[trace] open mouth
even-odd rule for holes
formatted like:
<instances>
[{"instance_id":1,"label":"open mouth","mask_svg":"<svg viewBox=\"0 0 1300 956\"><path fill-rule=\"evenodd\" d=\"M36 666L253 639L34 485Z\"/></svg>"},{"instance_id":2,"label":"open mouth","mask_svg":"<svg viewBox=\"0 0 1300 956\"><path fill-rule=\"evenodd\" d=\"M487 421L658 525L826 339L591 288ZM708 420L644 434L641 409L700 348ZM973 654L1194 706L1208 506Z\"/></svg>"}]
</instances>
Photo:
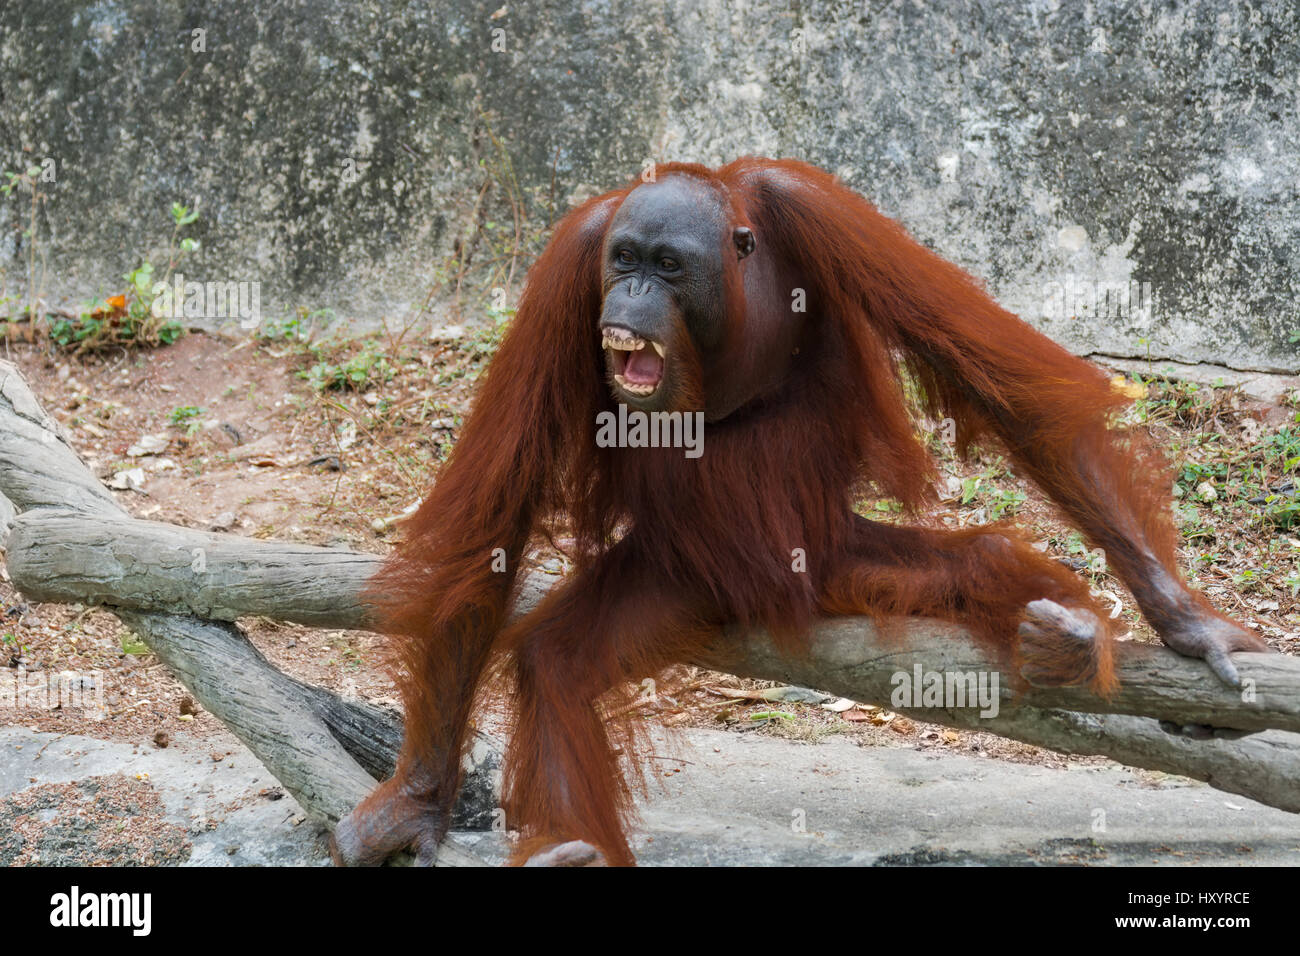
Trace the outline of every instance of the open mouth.
<instances>
[{"instance_id":1,"label":"open mouth","mask_svg":"<svg viewBox=\"0 0 1300 956\"><path fill-rule=\"evenodd\" d=\"M602 329L602 346L609 356L615 383L629 394L640 397L648 397L655 392L663 378L664 366L664 348L658 343L644 339L625 329L611 326Z\"/></svg>"}]
</instances>

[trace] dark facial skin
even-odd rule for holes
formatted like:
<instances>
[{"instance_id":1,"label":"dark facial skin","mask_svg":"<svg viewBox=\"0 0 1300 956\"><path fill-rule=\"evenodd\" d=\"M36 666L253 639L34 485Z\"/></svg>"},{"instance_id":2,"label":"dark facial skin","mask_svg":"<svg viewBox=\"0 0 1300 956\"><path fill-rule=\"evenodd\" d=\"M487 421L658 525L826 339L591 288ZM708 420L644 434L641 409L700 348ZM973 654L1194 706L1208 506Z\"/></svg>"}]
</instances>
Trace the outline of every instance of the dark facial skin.
<instances>
[{"instance_id":1,"label":"dark facial skin","mask_svg":"<svg viewBox=\"0 0 1300 956\"><path fill-rule=\"evenodd\" d=\"M708 357L724 348L728 334L723 272L754 251L755 241L748 227L732 225L730 211L713 189L682 175L637 187L623 203L610 224L605 243L602 311L600 326L611 386L615 399L641 411L703 410L708 398L706 387Z\"/></svg>"}]
</instances>

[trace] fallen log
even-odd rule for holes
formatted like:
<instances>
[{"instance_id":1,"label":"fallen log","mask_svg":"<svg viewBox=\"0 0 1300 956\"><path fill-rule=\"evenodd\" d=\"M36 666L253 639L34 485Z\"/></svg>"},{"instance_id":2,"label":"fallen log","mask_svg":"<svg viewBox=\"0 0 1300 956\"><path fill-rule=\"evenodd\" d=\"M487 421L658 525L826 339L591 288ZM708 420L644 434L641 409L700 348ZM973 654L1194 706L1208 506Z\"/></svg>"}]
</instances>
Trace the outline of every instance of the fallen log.
<instances>
[{"instance_id":1,"label":"fallen log","mask_svg":"<svg viewBox=\"0 0 1300 956\"><path fill-rule=\"evenodd\" d=\"M33 600L119 607L231 621L246 615L323 627L364 628L370 624L360 593L380 563L380 557L341 549L247 539L144 520L86 516L64 511L37 511L17 517L9 537L9 572ZM1217 681L1201 661L1183 657L1161 646L1124 642L1117 648L1116 667L1121 686L1114 696L1103 700L1085 688L1036 688L1016 685L1012 675L1002 673L998 688L1000 711L1025 706L1151 717L1173 723L1253 730L1276 729L1300 732L1300 660L1279 654L1237 654L1234 659L1247 684L1248 696ZM811 656L786 661L765 635L727 634L719 643L716 669L829 690L857 700L888 703L899 673L988 674L1003 671L1005 664L954 624L920 619L900 622L885 635L867 617L820 621L814 628ZM526 579L517 612L528 609L559 579L538 574Z\"/></svg>"},{"instance_id":2,"label":"fallen log","mask_svg":"<svg viewBox=\"0 0 1300 956\"><path fill-rule=\"evenodd\" d=\"M39 509L14 518L6 546L10 571L25 580L24 592L35 601L105 605L228 621L252 615L319 628L366 629L371 625L359 590L383 561L379 555L286 542L258 540L127 517L122 514L95 516L59 509Z\"/></svg>"}]
</instances>

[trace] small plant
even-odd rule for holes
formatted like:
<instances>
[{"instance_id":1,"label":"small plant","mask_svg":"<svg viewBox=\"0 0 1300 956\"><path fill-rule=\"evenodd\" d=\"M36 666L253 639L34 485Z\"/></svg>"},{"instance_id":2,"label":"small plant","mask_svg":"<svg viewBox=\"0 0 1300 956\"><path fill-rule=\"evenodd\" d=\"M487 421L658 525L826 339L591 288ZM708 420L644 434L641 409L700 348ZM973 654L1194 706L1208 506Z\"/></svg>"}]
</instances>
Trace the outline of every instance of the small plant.
<instances>
[{"instance_id":1,"label":"small plant","mask_svg":"<svg viewBox=\"0 0 1300 956\"><path fill-rule=\"evenodd\" d=\"M137 656L147 655L151 652L148 647L138 636L131 632L123 632L120 641L120 645L123 652L128 655Z\"/></svg>"},{"instance_id":2,"label":"small plant","mask_svg":"<svg viewBox=\"0 0 1300 956\"><path fill-rule=\"evenodd\" d=\"M1264 453L1265 457L1277 463L1284 473L1300 473L1300 428L1285 426L1278 429L1259 445L1258 449Z\"/></svg>"},{"instance_id":3,"label":"small plant","mask_svg":"<svg viewBox=\"0 0 1300 956\"><path fill-rule=\"evenodd\" d=\"M1070 557L1069 563L1078 571L1088 576L1092 583L1097 584L1097 579L1105 575L1107 571L1104 550L1090 547L1078 531L1068 531L1064 541L1057 542Z\"/></svg>"},{"instance_id":4,"label":"small plant","mask_svg":"<svg viewBox=\"0 0 1300 956\"><path fill-rule=\"evenodd\" d=\"M285 342L294 343L307 342L312 338L318 326L328 326L335 320L336 316L333 310L326 308L310 310L304 306L299 306L292 315L276 319L265 319L257 330L257 337L267 343Z\"/></svg>"},{"instance_id":5,"label":"small plant","mask_svg":"<svg viewBox=\"0 0 1300 956\"><path fill-rule=\"evenodd\" d=\"M192 437L201 427L201 419L204 410L195 406L182 406L173 409L169 416L169 423L173 426L183 429L188 437Z\"/></svg>"},{"instance_id":6,"label":"small plant","mask_svg":"<svg viewBox=\"0 0 1300 956\"><path fill-rule=\"evenodd\" d=\"M48 196L39 188L43 171L41 166L30 166L20 173L5 171L0 174L5 180L0 186L0 193L6 197L26 191L29 195L27 228L21 233L21 240L26 244L27 262L27 276L26 303L21 312L26 314L29 321L34 325L38 316L45 276L44 259L43 254L38 280L37 259L37 233L38 213ZM0 287L0 306L16 300L16 296L9 296L6 289Z\"/></svg>"},{"instance_id":7,"label":"small plant","mask_svg":"<svg viewBox=\"0 0 1300 956\"><path fill-rule=\"evenodd\" d=\"M84 307L82 314L77 319L59 318L51 318L49 325L49 334L52 341L61 348L71 348L86 340L98 337L102 328L103 316L124 305L125 297L114 297L121 300L120 304L111 304L102 300L96 300Z\"/></svg>"},{"instance_id":8,"label":"small plant","mask_svg":"<svg viewBox=\"0 0 1300 956\"><path fill-rule=\"evenodd\" d=\"M30 650L28 646L20 642L14 633L10 632L6 632L1 639L11 661L17 658L25 657L29 654Z\"/></svg>"},{"instance_id":9,"label":"small plant","mask_svg":"<svg viewBox=\"0 0 1300 956\"><path fill-rule=\"evenodd\" d=\"M502 309L488 308L488 322L476 330L461 343L460 347L473 361L489 362L498 349L515 311L514 309Z\"/></svg>"},{"instance_id":10,"label":"small plant","mask_svg":"<svg viewBox=\"0 0 1300 956\"><path fill-rule=\"evenodd\" d=\"M1294 494L1288 495L1274 494L1265 497L1265 505L1264 518L1278 529L1288 530L1294 527L1300 527L1300 501Z\"/></svg>"},{"instance_id":11,"label":"small plant","mask_svg":"<svg viewBox=\"0 0 1300 956\"><path fill-rule=\"evenodd\" d=\"M1180 505L1175 504L1175 511L1181 534L1185 539L1211 538L1215 536L1213 527L1207 525L1199 509L1194 504Z\"/></svg>"},{"instance_id":12,"label":"small plant","mask_svg":"<svg viewBox=\"0 0 1300 956\"><path fill-rule=\"evenodd\" d=\"M1220 484L1227 473L1227 465L1218 462L1204 463L1189 460L1184 462L1175 479L1178 489L1178 497L1193 495L1197 488L1204 482L1208 482L1213 486Z\"/></svg>"},{"instance_id":13,"label":"small plant","mask_svg":"<svg viewBox=\"0 0 1300 956\"><path fill-rule=\"evenodd\" d=\"M80 352L101 350L112 347L155 347L173 344L183 333L183 326L157 308L158 300L171 302L170 282L180 258L198 249L197 239L179 237L180 230L198 220L198 213L179 203L173 203L171 210L173 228L169 244L167 266L161 278L156 278L155 266L147 260L123 276L127 286L125 293L87 304L75 318L55 318L50 324L50 338L57 345Z\"/></svg>"},{"instance_id":14,"label":"small plant","mask_svg":"<svg viewBox=\"0 0 1300 956\"><path fill-rule=\"evenodd\" d=\"M1267 581L1272 569L1266 567L1255 569L1247 569L1233 575L1233 582L1242 592L1259 591L1265 592L1269 590Z\"/></svg>"},{"instance_id":15,"label":"small plant","mask_svg":"<svg viewBox=\"0 0 1300 956\"><path fill-rule=\"evenodd\" d=\"M1005 516L1010 517L1018 513L1020 508L1027 499L1026 493L1018 490L996 489L990 496L989 511L991 519L996 521Z\"/></svg>"},{"instance_id":16,"label":"small plant","mask_svg":"<svg viewBox=\"0 0 1300 956\"><path fill-rule=\"evenodd\" d=\"M367 343L360 351L339 362L325 360L319 361L306 372L299 374L307 379L314 388L320 391L332 389L363 391L391 379L394 373L393 367L373 343Z\"/></svg>"},{"instance_id":17,"label":"small plant","mask_svg":"<svg viewBox=\"0 0 1300 956\"><path fill-rule=\"evenodd\" d=\"M198 211L189 208L178 202L173 202L170 211L173 222L173 229L169 243L167 273L165 278L170 279L179 260L179 255L192 253L199 248L199 240L191 238L180 238L180 232L182 228L195 222L198 218Z\"/></svg>"},{"instance_id":18,"label":"small plant","mask_svg":"<svg viewBox=\"0 0 1300 956\"><path fill-rule=\"evenodd\" d=\"M999 488L993 482L1001 476L1012 477L999 457L997 462L975 475L968 476L962 479L959 501L962 506L981 504L986 506L990 519L994 521L1017 514L1020 508L1027 499L1027 495L1023 491Z\"/></svg>"},{"instance_id":19,"label":"small plant","mask_svg":"<svg viewBox=\"0 0 1300 956\"><path fill-rule=\"evenodd\" d=\"M1235 387L1225 387L1220 380L1213 385L1203 385L1195 382L1158 377L1146 380L1147 386L1154 386L1149 397L1138 399L1141 420L1173 422L1189 428L1203 428L1228 411L1236 393Z\"/></svg>"}]
</instances>

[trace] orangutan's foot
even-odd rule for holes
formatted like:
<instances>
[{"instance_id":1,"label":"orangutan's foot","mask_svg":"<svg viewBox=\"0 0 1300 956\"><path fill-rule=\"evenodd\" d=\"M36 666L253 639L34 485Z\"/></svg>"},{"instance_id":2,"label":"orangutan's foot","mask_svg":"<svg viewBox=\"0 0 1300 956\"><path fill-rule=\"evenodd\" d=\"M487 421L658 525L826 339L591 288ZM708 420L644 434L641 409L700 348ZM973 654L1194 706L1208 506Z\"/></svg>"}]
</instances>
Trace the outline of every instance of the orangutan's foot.
<instances>
[{"instance_id":1,"label":"orangutan's foot","mask_svg":"<svg viewBox=\"0 0 1300 956\"><path fill-rule=\"evenodd\" d=\"M331 857L337 866L378 866L398 851L410 849L416 853L415 865L432 866L437 858L438 847L444 832L441 822L442 816L431 796L413 794L395 779L383 783L351 813L339 822L330 838Z\"/></svg>"}]
</instances>

